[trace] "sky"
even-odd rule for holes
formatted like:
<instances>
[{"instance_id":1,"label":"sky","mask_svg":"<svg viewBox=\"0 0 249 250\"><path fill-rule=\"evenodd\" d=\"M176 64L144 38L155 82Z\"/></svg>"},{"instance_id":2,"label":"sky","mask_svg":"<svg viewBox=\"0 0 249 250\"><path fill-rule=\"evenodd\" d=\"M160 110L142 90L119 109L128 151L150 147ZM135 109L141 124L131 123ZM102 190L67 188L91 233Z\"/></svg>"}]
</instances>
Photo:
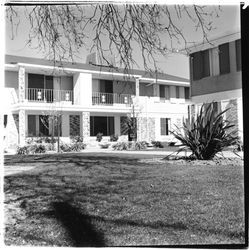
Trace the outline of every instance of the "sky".
<instances>
[{"instance_id":1,"label":"sky","mask_svg":"<svg viewBox=\"0 0 249 250\"><path fill-rule=\"evenodd\" d=\"M25 43L28 37L29 27L26 20L22 19L18 27L16 36L12 40L12 32L8 23L6 21L5 42L5 54L22 56L42 58L42 55L37 52L37 50L28 48ZM220 17L212 19L214 28L209 34L209 38L222 36L223 34L227 34L235 32L240 30L240 10L239 5L222 5L221 8ZM180 53L173 53L175 54L170 54L165 58L158 58L159 63L158 64L161 69L165 73L185 78L189 78L189 61L188 57ZM201 41L200 33L195 30L193 26L185 20L181 20L180 24L183 30L188 41L195 42L197 43ZM88 53L86 50L82 50L79 57L76 61L84 63ZM135 54L138 64L142 64L141 63L139 56Z\"/></svg>"}]
</instances>

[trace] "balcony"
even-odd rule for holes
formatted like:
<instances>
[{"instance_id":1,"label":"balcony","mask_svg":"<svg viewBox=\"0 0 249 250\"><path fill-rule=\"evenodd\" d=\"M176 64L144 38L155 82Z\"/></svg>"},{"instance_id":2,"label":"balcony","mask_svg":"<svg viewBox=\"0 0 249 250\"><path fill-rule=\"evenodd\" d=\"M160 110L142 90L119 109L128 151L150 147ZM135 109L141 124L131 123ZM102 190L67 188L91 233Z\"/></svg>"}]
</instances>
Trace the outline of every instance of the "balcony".
<instances>
[{"instance_id":1,"label":"balcony","mask_svg":"<svg viewBox=\"0 0 249 250\"><path fill-rule=\"evenodd\" d=\"M67 90L59 90L47 89L27 88L25 92L25 99L29 101L30 102L43 102L48 103L59 102L63 102L72 103L73 101L73 91Z\"/></svg>"},{"instance_id":2,"label":"balcony","mask_svg":"<svg viewBox=\"0 0 249 250\"><path fill-rule=\"evenodd\" d=\"M130 106L132 103L132 96L128 94L107 93L97 92L93 92L92 95L92 104L95 105L107 105L124 104Z\"/></svg>"}]
</instances>

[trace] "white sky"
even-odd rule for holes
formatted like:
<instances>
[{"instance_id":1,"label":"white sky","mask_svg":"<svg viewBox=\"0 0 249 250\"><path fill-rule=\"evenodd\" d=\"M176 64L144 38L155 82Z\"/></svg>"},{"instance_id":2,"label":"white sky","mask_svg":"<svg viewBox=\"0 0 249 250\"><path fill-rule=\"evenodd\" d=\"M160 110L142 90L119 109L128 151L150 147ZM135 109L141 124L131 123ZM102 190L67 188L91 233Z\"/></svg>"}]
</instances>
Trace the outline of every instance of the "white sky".
<instances>
[{"instance_id":1,"label":"white sky","mask_svg":"<svg viewBox=\"0 0 249 250\"><path fill-rule=\"evenodd\" d=\"M219 18L213 19L213 26L217 28L213 30L209 33L209 38L222 36L224 34L232 33L240 30L240 9L238 4L236 5L222 5L222 11ZM21 21L19 25L15 39L11 40L11 31L6 23L5 44L5 52L6 54L22 56L33 57L43 57L36 50L25 47L25 43L29 29L27 24L25 21ZM171 54L166 58L161 58L159 65L162 70L166 73L182 77L188 78L189 76L188 57L180 54ZM189 25L183 21L182 24L185 34L189 41L194 41L196 42L200 41L200 33L196 32L193 26ZM82 51L80 57L79 62L85 63L86 51ZM139 56L137 58L138 62L140 62Z\"/></svg>"}]
</instances>

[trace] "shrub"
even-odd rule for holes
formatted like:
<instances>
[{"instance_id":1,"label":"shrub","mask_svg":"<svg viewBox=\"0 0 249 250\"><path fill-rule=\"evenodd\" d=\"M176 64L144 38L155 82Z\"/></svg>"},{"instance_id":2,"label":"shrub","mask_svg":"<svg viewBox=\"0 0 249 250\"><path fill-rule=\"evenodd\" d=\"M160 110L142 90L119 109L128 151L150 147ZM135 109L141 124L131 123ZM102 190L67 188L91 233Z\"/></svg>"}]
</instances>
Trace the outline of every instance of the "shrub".
<instances>
[{"instance_id":1,"label":"shrub","mask_svg":"<svg viewBox=\"0 0 249 250\"><path fill-rule=\"evenodd\" d=\"M119 139L118 135L111 135L110 137L110 141L113 142L119 141L117 140Z\"/></svg>"},{"instance_id":2,"label":"shrub","mask_svg":"<svg viewBox=\"0 0 249 250\"><path fill-rule=\"evenodd\" d=\"M86 146L83 142L77 142L73 144L71 144L70 149L71 147L71 151L79 152L80 151L86 148L84 147Z\"/></svg>"},{"instance_id":3,"label":"shrub","mask_svg":"<svg viewBox=\"0 0 249 250\"><path fill-rule=\"evenodd\" d=\"M127 142L119 142L117 143L112 146L114 150L128 150L129 148L129 143Z\"/></svg>"},{"instance_id":4,"label":"shrub","mask_svg":"<svg viewBox=\"0 0 249 250\"><path fill-rule=\"evenodd\" d=\"M96 141L101 142L103 135L103 133L98 133L96 136Z\"/></svg>"},{"instance_id":5,"label":"shrub","mask_svg":"<svg viewBox=\"0 0 249 250\"><path fill-rule=\"evenodd\" d=\"M83 137L81 136L74 136L72 137L71 138L72 142L75 143L83 142Z\"/></svg>"},{"instance_id":6,"label":"shrub","mask_svg":"<svg viewBox=\"0 0 249 250\"><path fill-rule=\"evenodd\" d=\"M46 149L44 145L42 144L30 144L25 146L19 147L17 149L17 154L28 154L45 153L46 151Z\"/></svg>"},{"instance_id":7,"label":"shrub","mask_svg":"<svg viewBox=\"0 0 249 250\"><path fill-rule=\"evenodd\" d=\"M100 144L100 146L102 149L106 149L111 145L108 143L103 143L105 144Z\"/></svg>"},{"instance_id":8,"label":"shrub","mask_svg":"<svg viewBox=\"0 0 249 250\"><path fill-rule=\"evenodd\" d=\"M60 143L60 150L63 152L71 152L72 150L71 149L71 145L66 143L62 143L61 145Z\"/></svg>"},{"instance_id":9,"label":"shrub","mask_svg":"<svg viewBox=\"0 0 249 250\"><path fill-rule=\"evenodd\" d=\"M56 143L57 142L56 138L48 137L44 137L46 138L42 139L42 142L44 139L44 143Z\"/></svg>"},{"instance_id":10,"label":"shrub","mask_svg":"<svg viewBox=\"0 0 249 250\"><path fill-rule=\"evenodd\" d=\"M36 137L38 138L34 138L33 141L35 143L42 143L43 142L43 138L41 137Z\"/></svg>"},{"instance_id":11,"label":"shrub","mask_svg":"<svg viewBox=\"0 0 249 250\"><path fill-rule=\"evenodd\" d=\"M148 148L147 147L147 142L146 141L142 141L140 142L139 141L135 142L130 143L130 145L129 145L131 150L140 150Z\"/></svg>"},{"instance_id":12,"label":"shrub","mask_svg":"<svg viewBox=\"0 0 249 250\"><path fill-rule=\"evenodd\" d=\"M27 138L26 140L26 144L30 144L34 143L34 139L32 138Z\"/></svg>"},{"instance_id":13,"label":"shrub","mask_svg":"<svg viewBox=\"0 0 249 250\"><path fill-rule=\"evenodd\" d=\"M77 143L64 143L60 144L60 150L63 152L70 152L75 151L73 152L78 152L86 148L85 147L86 145L84 143L80 142L75 142Z\"/></svg>"},{"instance_id":14,"label":"shrub","mask_svg":"<svg viewBox=\"0 0 249 250\"><path fill-rule=\"evenodd\" d=\"M28 152L31 154L41 153L45 153L46 151L45 145L41 144L33 144L28 147Z\"/></svg>"},{"instance_id":15,"label":"shrub","mask_svg":"<svg viewBox=\"0 0 249 250\"><path fill-rule=\"evenodd\" d=\"M192 151L192 155L196 158L202 160L208 160L213 158L217 153L222 151L226 147L236 145L238 141L238 137L236 134L236 130L232 129L235 125L231 124L228 120L224 120L223 115L228 109L218 114L214 107L214 102L213 102L209 104L203 104L199 112L195 121L183 123L182 131L178 127L175 132L171 132L185 147L178 150L179 152L188 148Z\"/></svg>"},{"instance_id":16,"label":"shrub","mask_svg":"<svg viewBox=\"0 0 249 250\"><path fill-rule=\"evenodd\" d=\"M47 143L43 146L45 146L46 151L51 151L55 150L55 147L53 143Z\"/></svg>"},{"instance_id":17,"label":"shrub","mask_svg":"<svg viewBox=\"0 0 249 250\"><path fill-rule=\"evenodd\" d=\"M137 150L146 149L147 147L147 142L143 141L139 142L119 142L115 144L112 146L114 150Z\"/></svg>"},{"instance_id":18,"label":"shrub","mask_svg":"<svg viewBox=\"0 0 249 250\"><path fill-rule=\"evenodd\" d=\"M17 149L17 154L20 155L25 155L29 153L28 150L28 146L18 146Z\"/></svg>"},{"instance_id":19,"label":"shrub","mask_svg":"<svg viewBox=\"0 0 249 250\"><path fill-rule=\"evenodd\" d=\"M153 147L158 148L163 148L164 147L160 141L152 141L151 144L152 142Z\"/></svg>"}]
</instances>

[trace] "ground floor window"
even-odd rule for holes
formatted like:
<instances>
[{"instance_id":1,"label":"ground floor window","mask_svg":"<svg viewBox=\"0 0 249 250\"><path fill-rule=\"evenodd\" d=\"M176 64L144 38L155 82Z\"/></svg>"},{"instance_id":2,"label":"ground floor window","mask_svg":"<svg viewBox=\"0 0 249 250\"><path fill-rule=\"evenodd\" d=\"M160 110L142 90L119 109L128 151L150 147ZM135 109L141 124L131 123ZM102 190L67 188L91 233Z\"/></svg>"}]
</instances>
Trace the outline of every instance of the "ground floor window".
<instances>
[{"instance_id":1,"label":"ground floor window","mask_svg":"<svg viewBox=\"0 0 249 250\"><path fill-rule=\"evenodd\" d=\"M69 118L70 134L70 136L80 136L80 116L78 115L70 115Z\"/></svg>"},{"instance_id":2,"label":"ground floor window","mask_svg":"<svg viewBox=\"0 0 249 250\"><path fill-rule=\"evenodd\" d=\"M171 122L170 118L162 118L160 119L161 125L161 135L169 135L170 125L170 120Z\"/></svg>"},{"instance_id":3,"label":"ground floor window","mask_svg":"<svg viewBox=\"0 0 249 250\"><path fill-rule=\"evenodd\" d=\"M54 136L58 136L58 128L57 123L58 121L59 129L59 135L62 136L61 121L61 116L60 116L53 118L51 117L53 116L43 115L28 115L28 135L29 137L38 136L51 136L54 130Z\"/></svg>"},{"instance_id":4,"label":"ground floor window","mask_svg":"<svg viewBox=\"0 0 249 250\"><path fill-rule=\"evenodd\" d=\"M114 117L95 116L91 116L90 119L90 136L95 136L99 133L102 133L104 137L105 136L109 136L114 134Z\"/></svg>"},{"instance_id":5,"label":"ground floor window","mask_svg":"<svg viewBox=\"0 0 249 250\"><path fill-rule=\"evenodd\" d=\"M28 136L34 136L38 135L36 133L36 115L28 115Z\"/></svg>"}]
</instances>

